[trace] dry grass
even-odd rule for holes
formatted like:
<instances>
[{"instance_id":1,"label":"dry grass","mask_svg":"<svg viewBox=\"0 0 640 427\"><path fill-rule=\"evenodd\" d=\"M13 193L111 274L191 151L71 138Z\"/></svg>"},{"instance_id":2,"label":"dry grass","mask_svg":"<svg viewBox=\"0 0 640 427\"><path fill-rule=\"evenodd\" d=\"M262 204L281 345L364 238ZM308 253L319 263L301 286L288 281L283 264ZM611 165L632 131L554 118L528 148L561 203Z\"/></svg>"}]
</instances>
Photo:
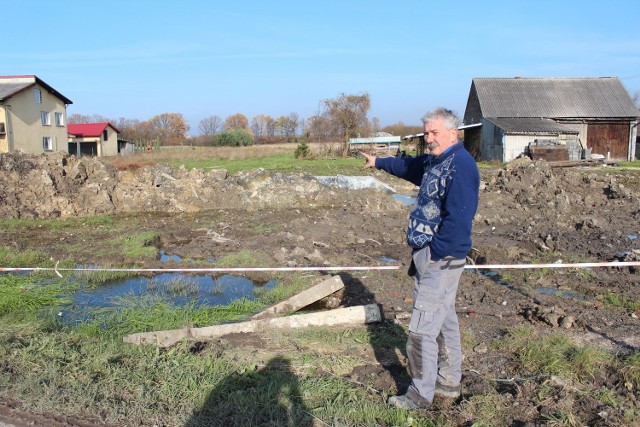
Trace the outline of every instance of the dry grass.
<instances>
[{"instance_id":1,"label":"dry grass","mask_svg":"<svg viewBox=\"0 0 640 427\"><path fill-rule=\"evenodd\" d=\"M119 171L134 171L147 166L151 166L160 163L173 163L177 161L202 160L204 159L235 160L257 159L275 156L289 155L293 157L297 144L293 143L281 143L277 144L266 144L238 147L203 147L175 146L163 147L158 150L140 152L123 156L116 156L105 158L105 160L115 166ZM324 143L310 143L311 158L322 158L339 156L342 146L340 142L326 142Z\"/></svg>"}]
</instances>

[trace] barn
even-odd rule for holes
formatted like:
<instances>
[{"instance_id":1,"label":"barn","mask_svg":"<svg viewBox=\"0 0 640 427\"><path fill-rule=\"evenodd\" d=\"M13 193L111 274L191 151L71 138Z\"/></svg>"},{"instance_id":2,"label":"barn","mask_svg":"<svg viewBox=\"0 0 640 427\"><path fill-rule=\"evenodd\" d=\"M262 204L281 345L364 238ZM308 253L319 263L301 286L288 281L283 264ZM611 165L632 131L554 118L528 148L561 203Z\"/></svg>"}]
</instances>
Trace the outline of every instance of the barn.
<instances>
[{"instance_id":1,"label":"barn","mask_svg":"<svg viewBox=\"0 0 640 427\"><path fill-rule=\"evenodd\" d=\"M464 115L464 144L477 160L494 160L507 162L517 157L537 152L557 153L550 160L575 160L597 154L611 160L631 160L635 158L635 144L639 112L625 88L617 77L586 78L473 78Z\"/></svg>"}]
</instances>

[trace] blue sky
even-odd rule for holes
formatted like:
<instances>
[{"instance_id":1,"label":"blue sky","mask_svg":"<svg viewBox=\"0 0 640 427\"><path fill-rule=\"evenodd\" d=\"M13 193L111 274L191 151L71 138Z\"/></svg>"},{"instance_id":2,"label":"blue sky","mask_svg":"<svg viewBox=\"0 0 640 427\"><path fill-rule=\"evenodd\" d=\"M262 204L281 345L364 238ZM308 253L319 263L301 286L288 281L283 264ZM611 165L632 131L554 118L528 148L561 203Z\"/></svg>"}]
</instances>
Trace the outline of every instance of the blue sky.
<instances>
[{"instance_id":1,"label":"blue sky","mask_svg":"<svg viewBox=\"0 0 640 427\"><path fill-rule=\"evenodd\" d=\"M165 112L182 113L195 135L201 119L215 114L223 118L239 112L250 118L262 113L276 117L294 112L302 119L317 113L322 100L348 94L370 93L372 103L369 118L378 117L383 126L399 122L418 125L423 114L432 107L446 106L463 115L473 77L619 77L631 95L640 91L640 38L638 9L636 0L582 1L358 1L319 1L83 0L23 0L2 2L3 42L0 58L0 75L35 74L73 101L67 113L145 120Z\"/></svg>"}]
</instances>

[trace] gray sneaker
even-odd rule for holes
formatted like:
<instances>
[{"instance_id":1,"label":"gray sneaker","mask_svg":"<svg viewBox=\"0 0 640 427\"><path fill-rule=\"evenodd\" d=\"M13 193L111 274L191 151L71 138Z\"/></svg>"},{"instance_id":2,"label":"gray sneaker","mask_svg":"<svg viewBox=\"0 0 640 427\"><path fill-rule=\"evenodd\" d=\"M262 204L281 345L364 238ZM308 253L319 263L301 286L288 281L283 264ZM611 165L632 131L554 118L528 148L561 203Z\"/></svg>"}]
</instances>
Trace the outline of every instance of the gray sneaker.
<instances>
[{"instance_id":1,"label":"gray sneaker","mask_svg":"<svg viewBox=\"0 0 640 427\"><path fill-rule=\"evenodd\" d=\"M416 392L410 388L404 395L400 395L392 396L388 399L388 404L402 409L414 410L419 409L426 409L430 407L431 403Z\"/></svg>"},{"instance_id":2,"label":"gray sneaker","mask_svg":"<svg viewBox=\"0 0 640 427\"><path fill-rule=\"evenodd\" d=\"M461 394L461 389L460 385L456 386L450 386L446 385L436 382L435 395L437 395L453 399L459 398Z\"/></svg>"}]
</instances>

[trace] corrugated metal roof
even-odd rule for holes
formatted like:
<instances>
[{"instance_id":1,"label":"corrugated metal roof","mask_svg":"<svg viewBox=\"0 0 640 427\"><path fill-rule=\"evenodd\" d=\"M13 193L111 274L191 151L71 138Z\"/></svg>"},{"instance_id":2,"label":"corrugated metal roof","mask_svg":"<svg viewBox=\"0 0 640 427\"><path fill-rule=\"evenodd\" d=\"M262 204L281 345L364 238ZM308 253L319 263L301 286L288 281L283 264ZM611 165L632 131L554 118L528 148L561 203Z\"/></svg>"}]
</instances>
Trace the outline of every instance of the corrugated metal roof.
<instances>
[{"instance_id":1,"label":"corrugated metal roof","mask_svg":"<svg viewBox=\"0 0 640 427\"><path fill-rule=\"evenodd\" d=\"M640 115L632 100L618 78L612 77L600 78L474 78L473 81L484 117L536 117L559 118L620 118L625 117L634 118Z\"/></svg>"},{"instance_id":2,"label":"corrugated metal roof","mask_svg":"<svg viewBox=\"0 0 640 427\"><path fill-rule=\"evenodd\" d=\"M378 143L382 144L393 143L401 143L401 137L397 136L382 136L380 137L358 138L349 138L349 144L373 144Z\"/></svg>"},{"instance_id":3,"label":"corrugated metal roof","mask_svg":"<svg viewBox=\"0 0 640 427\"><path fill-rule=\"evenodd\" d=\"M515 134L540 134L551 133L578 134L580 133L569 126L560 124L550 119L532 118L488 118L484 118L508 133Z\"/></svg>"}]
</instances>

